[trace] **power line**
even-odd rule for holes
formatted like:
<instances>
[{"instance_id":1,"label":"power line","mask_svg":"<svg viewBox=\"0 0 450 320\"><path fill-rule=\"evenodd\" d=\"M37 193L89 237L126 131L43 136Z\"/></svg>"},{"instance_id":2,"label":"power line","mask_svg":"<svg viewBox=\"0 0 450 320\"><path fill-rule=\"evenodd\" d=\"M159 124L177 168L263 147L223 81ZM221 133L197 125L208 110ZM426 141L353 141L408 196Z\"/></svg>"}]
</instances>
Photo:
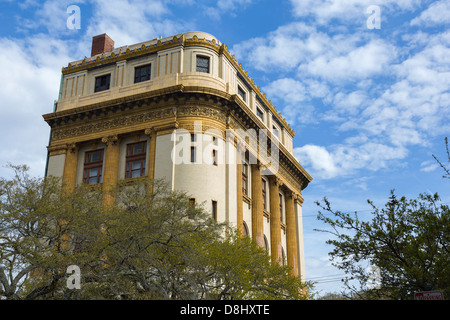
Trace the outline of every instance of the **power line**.
<instances>
[{"instance_id":1,"label":"power line","mask_svg":"<svg viewBox=\"0 0 450 320\"><path fill-rule=\"evenodd\" d=\"M331 277L342 276L342 274L334 274L332 275L318 276L310 278L308 279L311 280L316 279L327 278Z\"/></svg>"},{"instance_id":2,"label":"power line","mask_svg":"<svg viewBox=\"0 0 450 320\"><path fill-rule=\"evenodd\" d=\"M335 274L333 275L321 276L313 277L305 280L310 281L311 281L317 284L320 284L334 282L341 282L345 277L345 275L339 274Z\"/></svg>"}]
</instances>

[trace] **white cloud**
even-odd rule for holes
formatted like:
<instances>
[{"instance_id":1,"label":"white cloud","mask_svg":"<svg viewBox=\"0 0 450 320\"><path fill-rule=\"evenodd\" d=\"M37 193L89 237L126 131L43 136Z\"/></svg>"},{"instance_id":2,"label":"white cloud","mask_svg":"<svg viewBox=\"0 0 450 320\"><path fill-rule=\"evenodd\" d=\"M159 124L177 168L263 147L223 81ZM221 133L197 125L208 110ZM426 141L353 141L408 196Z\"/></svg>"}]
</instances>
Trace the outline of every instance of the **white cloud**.
<instances>
[{"instance_id":1,"label":"white cloud","mask_svg":"<svg viewBox=\"0 0 450 320\"><path fill-rule=\"evenodd\" d=\"M273 102L276 107L278 102L282 107L280 111L291 125L299 123L305 124L307 123L311 124L316 122L315 115L315 108L311 101L317 97L323 98L328 94L329 89L325 84L309 80L304 82L290 78L281 78L270 83L262 89Z\"/></svg>"},{"instance_id":2,"label":"white cloud","mask_svg":"<svg viewBox=\"0 0 450 320\"><path fill-rule=\"evenodd\" d=\"M0 88L0 99L2 103L0 107L0 134L2 138L2 148L0 152L0 176L9 176L11 172L3 167L9 162L16 164L28 164L31 168L31 173L36 176L43 176L46 158L49 133L49 127L42 118L43 114L52 112L54 99L57 99L60 80L60 69L69 59L67 42L36 35L33 39L15 40L1 38L0 67L2 74L7 75L8 79Z\"/></svg>"},{"instance_id":3,"label":"white cloud","mask_svg":"<svg viewBox=\"0 0 450 320\"><path fill-rule=\"evenodd\" d=\"M377 39L360 46L349 48L349 52L341 53L330 50L318 56L310 62L303 64L299 67L299 73L319 77L334 82L350 81L368 78L382 73L386 75L389 69L388 67L396 58L396 48L385 41Z\"/></svg>"},{"instance_id":4,"label":"white cloud","mask_svg":"<svg viewBox=\"0 0 450 320\"><path fill-rule=\"evenodd\" d=\"M35 32L35 30L42 26L46 28L49 34L54 36L65 35L69 35L77 31L67 28L67 20L71 15L71 13L67 13L67 8L71 5L76 5L78 6L85 3L85 0L53 0L39 1L29 0L24 2L19 3L19 7L24 10L29 10L33 9L33 17L26 19L20 17L18 21L18 29L25 31ZM83 13L81 10L81 20L83 24Z\"/></svg>"},{"instance_id":5,"label":"white cloud","mask_svg":"<svg viewBox=\"0 0 450 320\"><path fill-rule=\"evenodd\" d=\"M420 171L425 172L430 172L436 170L439 166L437 162L433 160L429 160L422 162L420 165Z\"/></svg>"},{"instance_id":6,"label":"white cloud","mask_svg":"<svg viewBox=\"0 0 450 320\"><path fill-rule=\"evenodd\" d=\"M357 114L367 103L370 98L368 97L366 92L362 90L357 90L346 94L342 92L338 92L334 97L334 108L338 113L353 116Z\"/></svg>"},{"instance_id":7,"label":"white cloud","mask_svg":"<svg viewBox=\"0 0 450 320\"><path fill-rule=\"evenodd\" d=\"M450 3L446 0L442 0L434 2L425 10L419 16L412 20L410 24L413 26L431 26L441 24L450 24Z\"/></svg>"},{"instance_id":8,"label":"white cloud","mask_svg":"<svg viewBox=\"0 0 450 320\"><path fill-rule=\"evenodd\" d=\"M384 75L389 70L388 66L394 62L398 55L396 48L386 40L374 38L369 34L354 34L340 33L332 35L319 31L314 27L301 22L296 22L280 27L263 38L254 38L234 46L233 51L239 59L244 59L256 69L273 73L277 71L296 71L299 77L303 80L309 77L318 77L330 81L336 82L360 80L383 73Z\"/></svg>"},{"instance_id":9,"label":"white cloud","mask_svg":"<svg viewBox=\"0 0 450 320\"><path fill-rule=\"evenodd\" d=\"M351 175L362 169L376 171L383 168L387 168L390 161L403 159L407 156L408 152L406 148L399 146L391 146L380 143L371 141L358 145L340 144L330 146L328 151L325 147L308 144L302 147L294 148L294 154L297 158L307 169L311 168L312 175L321 179L328 179L340 176L346 176Z\"/></svg>"},{"instance_id":10,"label":"white cloud","mask_svg":"<svg viewBox=\"0 0 450 320\"><path fill-rule=\"evenodd\" d=\"M306 23L296 22L281 27L270 33L265 37L254 38L238 44L234 45L232 50L236 55L238 60L243 59L247 60L253 67L259 70L265 70L272 73L278 70L291 70L310 57L322 52L329 46L330 40L328 36L316 31L314 27L308 26Z\"/></svg>"},{"instance_id":11,"label":"white cloud","mask_svg":"<svg viewBox=\"0 0 450 320\"><path fill-rule=\"evenodd\" d=\"M310 144L295 149L295 153L302 164L324 179L353 174L362 169L379 170L406 158L411 147L428 145L431 137L449 132L450 108L450 33L428 34L408 35L411 47L403 47L390 38L383 39L373 34L340 32L323 33L318 27L300 22L294 22L279 27L264 38L260 37L235 45L233 49L238 57L257 69L273 73L278 71L284 76L266 85L263 89L291 123L334 124L336 135L342 135L342 142L328 147ZM414 0L397 3L400 8L411 11L417 4ZM328 4L344 6L343 2L329 0ZM358 2L358 5L370 3ZM395 6L392 2L386 5ZM353 6L358 7L355 0Z\"/></svg>"},{"instance_id":12,"label":"white cloud","mask_svg":"<svg viewBox=\"0 0 450 320\"><path fill-rule=\"evenodd\" d=\"M263 91L266 91L269 96L274 98L278 98L293 103L299 103L303 101L308 100L307 94L307 90L303 84L299 81L294 79L288 78L283 78L270 83L269 85L263 88Z\"/></svg>"},{"instance_id":13,"label":"white cloud","mask_svg":"<svg viewBox=\"0 0 450 320\"><path fill-rule=\"evenodd\" d=\"M224 14L231 14L233 17L237 11L244 9L251 4L258 0L217 0L215 6L204 6L203 10L206 15L215 20L220 20Z\"/></svg>"},{"instance_id":14,"label":"white cloud","mask_svg":"<svg viewBox=\"0 0 450 320\"><path fill-rule=\"evenodd\" d=\"M107 33L115 42L115 47L132 44L152 39L161 36L168 36L185 31L188 25L187 23L181 23L167 18L170 12L165 1L159 0L146 1L142 0L95 0L93 3L93 10L94 14L88 25L86 33L91 36L98 34Z\"/></svg>"},{"instance_id":15,"label":"white cloud","mask_svg":"<svg viewBox=\"0 0 450 320\"><path fill-rule=\"evenodd\" d=\"M296 17L305 17L312 16L318 24L326 24L335 19L348 24L356 23L362 25L364 24L369 15L366 13L366 9L372 5L378 5L381 9L381 15L383 15L385 10L391 13L397 10L401 11L406 10L414 10L421 2L421 0L402 0L398 1L390 0L290 0L291 4L293 8L293 12Z\"/></svg>"},{"instance_id":16,"label":"white cloud","mask_svg":"<svg viewBox=\"0 0 450 320\"><path fill-rule=\"evenodd\" d=\"M294 154L299 161L304 166L311 166L313 171L317 174L322 178L333 178L340 174L339 169L333 157L325 148L320 146L307 144L306 146L300 147L294 149Z\"/></svg>"}]
</instances>

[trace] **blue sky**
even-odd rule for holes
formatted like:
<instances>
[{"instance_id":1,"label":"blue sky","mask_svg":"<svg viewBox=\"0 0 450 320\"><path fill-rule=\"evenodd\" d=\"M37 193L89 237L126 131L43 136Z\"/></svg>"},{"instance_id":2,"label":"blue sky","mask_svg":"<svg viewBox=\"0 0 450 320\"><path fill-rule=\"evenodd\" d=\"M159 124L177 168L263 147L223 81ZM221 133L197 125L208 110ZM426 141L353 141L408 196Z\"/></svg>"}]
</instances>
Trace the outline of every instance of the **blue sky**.
<instances>
[{"instance_id":1,"label":"blue sky","mask_svg":"<svg viewBox=\"0 0 450 320\"><path fill-rule=\"evenodd\" d=\"M189 31L204 31L212 34L228 46L256 82L296 131L294 154L315 179L304 191L304 226L306 278L320 280L315 289L320 293L341 291L341 287L335 276L341 273L329 263L327 253L332 249L324 245L328 234L312 231L316 228L325 228L316 219L318 209L314 202L326 196L331 201L333 208L348 211L359 210L363 216L371 213L367 198L382 206L386 201L392 188L398 194L413 198L422 192L438 192L447 204L450 198L449 181L442 178L443 173L433 158L433 154L446 163L444 138L450 135L450 1L392 0L212 0L208 1L190 0L149 1L133 0L72 0L22 1L0 0L0 70L3 81L0 91L0 134L3 140L0 155L0 176L10 175L5 163L28 164L33 175L40 176L44 174L49 129L41 115L51 112L59 89L61 67L90 54L91 37L105 32L114 39L116 47ZM67 29L68 5L77 5L80 9L81 29ZM375 12L366 10L374 6L379 9L379 16L369 19ZM370 23L380 18L380 28L369 28Z\"/></svg>"}]
</instances>

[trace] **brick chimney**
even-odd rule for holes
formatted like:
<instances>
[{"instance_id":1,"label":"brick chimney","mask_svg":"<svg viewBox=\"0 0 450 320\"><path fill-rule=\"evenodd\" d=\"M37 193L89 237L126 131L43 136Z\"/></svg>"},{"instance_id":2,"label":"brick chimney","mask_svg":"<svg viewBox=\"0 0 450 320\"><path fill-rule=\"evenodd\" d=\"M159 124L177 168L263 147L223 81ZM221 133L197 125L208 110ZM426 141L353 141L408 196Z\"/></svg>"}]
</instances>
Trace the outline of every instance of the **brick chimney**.
<instances>
[{"instance_id":1,"label":"brick chimney","mask_svg":"<svg viewBox=\"0 0 450 320\"><path fill-rule=\"evenodd\" d=\"M95 36L92 38L92 42L91 57L101 53L113 51L114 47L114 41L105 33L100 35Z\"/></svg>"}]
</instances>

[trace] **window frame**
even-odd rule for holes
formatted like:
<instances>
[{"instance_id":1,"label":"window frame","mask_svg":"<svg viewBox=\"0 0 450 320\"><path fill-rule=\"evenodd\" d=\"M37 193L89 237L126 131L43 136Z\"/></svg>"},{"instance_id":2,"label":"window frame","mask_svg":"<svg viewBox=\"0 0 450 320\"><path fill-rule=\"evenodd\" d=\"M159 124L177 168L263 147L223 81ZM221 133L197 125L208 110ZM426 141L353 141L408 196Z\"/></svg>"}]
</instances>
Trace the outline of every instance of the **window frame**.
<instances>
[{"instance_id":1,"label":"window frame","mask_svg":"<svg viewBox=\"0 0 450 320\"><path fill-rule=\"evenodd\" d=\"M237 89L237 93L244 102L247 102L247 93L245 89L244 90L242 86L238 84Z\"/></svg>"},{"instance_id":2,"label":"window frame","mask_svg":"<svg viewBox=\"0 0 450 320\"><path fill-rule=\"evenodd\" d=\"M140 142L130 143L126 145L126 149L125 170L125 179L137 178L133 174L134 170L135 171L139 169L133 169L133 162L140 162L140 169L139 167L140 173L138 177L145 176L146 167L147 149L146 151L147 145L147 141L138 141ZM140 144L141 144L142 152L140 153L134 153L133 147ZM129 153L131 149L133 152Z\"/></svg>"},{"instance_id":3,"label":"window frame","mask_svg":"<svg viewBox=\"0 0 450 320\"><path fill-rule=\"evenodd\" d=\"M249 190L248 186L249 170L249 152L247 149L245 152L244 161L242 164L242 192L247 196L249 196L248 192Z\"/></svg>"},{"instance_id":4,"label":"window frame","mask_svg":"<svg viewBox=\"0 0 450 320\"><path fill-rule=\"evenodd\" d=\"M247 163L243 163L242 166L242 190L243 194L248 196L248 165Z\"/></svg>"},{"instance_id":5,"label":"window frame","mask_svg":"<svg viewBox=\"0 0 450 320\"><path fill-rule=\"evenodd\" d=\"M104 149L95 149L97 150L87 151L85 153L85 157L83 165L83 176L82 178L83 184L97 184L102 182L103 170ZM97 169L97 174L96 176L97 178L95 183L91 183L90 180L95 177L90 175L91 170L94 170L92 169ZM91 159L91 155L95 153L100 152L99 160L93 161Z\"/></svg>"},{"instance_id":6,"label":"window frame","mask_svg":"<svg viewBox=\"0 0 450 320\"><path fill-rule=\"evenodd\" d=\"M211 57L203 54L196 54L195 63L196 68L196 72L200 72L210 74L211 72ZM205 71L204 66L199 66L199 60L200 60L203 59L204 61L208 61L207 67L207 71Z\"/></svg>"},{"instance_id":7,"label":"window frame","mask_svg":"<svg viewBox=\"0 0 450 320\"><path fill-rule=\"evenodd\" d=\"M261 178L262 182L262 189L263 205L263 209L266 210L267 210L267 197L266 180L263 178Z\"/></svg>"},{"instance_id":8,"label":"window frame","mask_svg":"<svg viewBox=\"0 0 450 320\"><path fill-rule=\"evenodd\" d=\"M270 254L270 247L269 242L265 234L264 237L264 248L266 252L266 253Z\"/></svg>"},{"instance_id":9,"label":"window frame","mask_svg":"<svg viewBox=\"0 0 450 320\"><path fill-rule=\"evenodd\" d=\"M105 74L97 76L94 79L94 93L105 91L109 90L111 87L111 73L107 73L109 74ZM102 79L102 78L106 77L108 80L107 79L107 84L102 86L98 86L98 80Z\"/></svg>"},{"instance_id":10,"label":"window frame","mask_svg":"<svg viewBox=\"0 0 450 320\"><path fill-rule=\"evenodd\" d=\"M196 163L197 158L196 155L196 144L197 138L196 133L191 133L191 139L190 156L190 162L192 163Z\"/></svg>"},{"instance_id":11,"label":"window frame","mask_svg":"<svg viewBox=\"0 0 450 320\"><path fill-rule=\"evenodd\" d=\"M250 236L250 233L249 228L246 222L244 220L242 225L243 227L243 236Z\"/></svg>"},{"instance_id":12,"label":"window frame","mask_svg":"<svg viewBox=\"0 0 450 320\"><path fill-rule=\"evenodd\" d=\"M146 63L148 64L139 65L134 67L134 81L135 85L137 83L148 81L152 79L151 73L152 71L152 63ZM137 74L136 76L136 74L138 70L142 70L143 68L147 68L147 67L149 68L148 73L148 78L142 80L142 73L140 76L141 79L138 81L136 81Z\"/></svg>"},{"instance_id":13,"label":"window frame","mask_svg":"<svg viewBox=\"0 0 450 320\"><path fill-rule=\"evenodd\" d=\"M273 125L272 126L272 132L275 137L279 140L281 139L280 133L281 135L281 130L277 127L279 126Z\"/></svg>"},{"instance_id":14,"label":"window frame","mask_svg":"<svg viewBox=\"0 0 450 320\"><path fill-rule=\"evenodd\" d=\"M218 216L218 202L216 200L212 200L211 202L212 208L212 216L213 220L217 222Z\"/></svg>"},{"instance_id":15,"label":"window frame","mask_svg":"<svg viewBox=\"0 0 450 320\"><path fill-rule=\"evenodd\" d=\"M212 161L213 165L218 166L218 150L215 148L213 148L212 151ZM214 146L218 146L218 141L217 137L213 136L212 138L212 142Z\"/></svg>"},{"instance_id":16,"label":"window frame","mask_svg":"<svg viewBox=\"0 0 450 320\"><path fill-rule=\"evenodd\" d=\"M264 123L264 112L261 108L257 106L256 109L256 114L259 119Z\"/></svg>"},{"instance_id":17,"label":"window frame","mask_svg":"<svg viewBox=\"0 0 450 320\"><path fill-rule=\"evenodd\" d=\"M284 216L283 212L284 208L283 204L284 200L283 202L284 197L282 193L279 193L279 199L280 215L280 220L283 224L284 222Z\"/></svg>"}]
</instances>

